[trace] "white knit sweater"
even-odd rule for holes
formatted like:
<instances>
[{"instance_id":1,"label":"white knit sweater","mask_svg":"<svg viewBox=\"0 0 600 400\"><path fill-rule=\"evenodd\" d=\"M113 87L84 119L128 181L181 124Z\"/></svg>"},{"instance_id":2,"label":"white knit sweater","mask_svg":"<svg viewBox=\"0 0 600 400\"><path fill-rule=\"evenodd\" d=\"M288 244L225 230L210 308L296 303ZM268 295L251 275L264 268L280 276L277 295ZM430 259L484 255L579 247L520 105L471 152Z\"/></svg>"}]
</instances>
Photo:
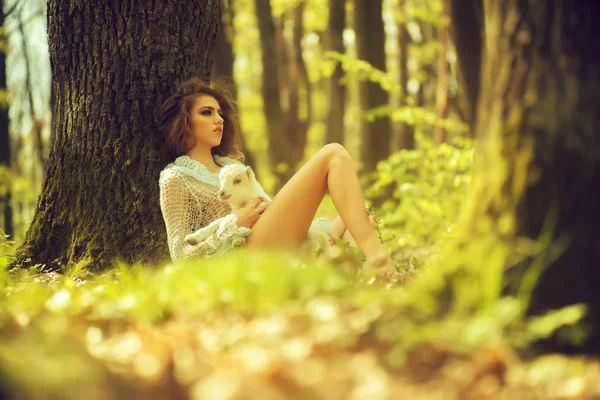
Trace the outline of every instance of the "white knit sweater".
<instances>
[{"instance_id":1,"label":"white knit sweater","mask_svg":"<svg viewBox=\"0 0 600 400\"><path fill-rule=\"evenodd\" d=\"M245 244L246 238L250 233L250 229L236 226L237 216L231 213L231 208L227 203L219 201L217 196L220 183L218 174L211 173L203 164L192 159L187 156L180 156L161 172L159 181L160 189L160 206L166 226L170 254L173 262L197 256L207 258L222 254L233 248ZM218 219L220 224L216 232L203 241L196 245L189 245L184 240L185 236L205 226ZM214 155L214 161L221 166L238 162L226 157L221 157Z\"/></svg>"}]
</instances>

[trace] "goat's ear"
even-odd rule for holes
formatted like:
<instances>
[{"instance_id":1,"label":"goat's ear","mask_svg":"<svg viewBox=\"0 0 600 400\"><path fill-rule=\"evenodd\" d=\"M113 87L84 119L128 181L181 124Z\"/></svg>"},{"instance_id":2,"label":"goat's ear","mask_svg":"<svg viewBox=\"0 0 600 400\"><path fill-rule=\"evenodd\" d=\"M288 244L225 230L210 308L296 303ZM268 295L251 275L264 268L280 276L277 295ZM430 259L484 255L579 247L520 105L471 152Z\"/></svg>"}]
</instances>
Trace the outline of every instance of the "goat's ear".
<instances>
[{"instance_id":1,"label":"goat's ear","mask_svg":"<svg viewBox=\"0 0 600 400\"><path fill-rule=\"evenodd\" d=\"M249 179L254 179L254 173L251 167L250 166L246 166L246 175L247 175Z\"/></svg>"}]
</instances>

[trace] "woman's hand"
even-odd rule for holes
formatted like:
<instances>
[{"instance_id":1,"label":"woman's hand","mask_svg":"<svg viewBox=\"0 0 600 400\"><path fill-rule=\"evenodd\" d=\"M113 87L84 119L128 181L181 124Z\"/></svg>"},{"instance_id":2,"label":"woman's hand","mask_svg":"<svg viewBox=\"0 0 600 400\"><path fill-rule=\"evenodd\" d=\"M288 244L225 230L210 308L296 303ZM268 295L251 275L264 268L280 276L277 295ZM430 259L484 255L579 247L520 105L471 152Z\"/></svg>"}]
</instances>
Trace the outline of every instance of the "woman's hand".
<instances>
[{"instance_id":1,"label":"woman's hand","mask_svg":"<svg viewBox=\"0 0 600 400\"><path fill-rule=\"evenodd\" d=\"M238 227L244 227L251 228L258 219L263 212L265 211L266 207L258 207L264 199L258 198L245 206L235 211L234 213L237 217L237 223Z\"/></svg>"}]
</instances>

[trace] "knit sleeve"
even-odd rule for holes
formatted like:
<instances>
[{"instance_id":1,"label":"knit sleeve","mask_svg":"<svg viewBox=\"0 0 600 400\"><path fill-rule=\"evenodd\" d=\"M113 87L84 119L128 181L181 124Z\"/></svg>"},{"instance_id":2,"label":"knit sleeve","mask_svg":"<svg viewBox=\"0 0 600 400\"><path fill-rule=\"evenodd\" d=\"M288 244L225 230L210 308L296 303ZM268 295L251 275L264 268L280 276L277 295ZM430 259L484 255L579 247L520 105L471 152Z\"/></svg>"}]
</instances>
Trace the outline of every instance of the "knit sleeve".
<instances>
[{"instance_id":1,"label":"knit sleeve","mask_svg":"<svg viewBox=\"0 0 600 400\"><path fill-rule=\"evenodd\" d=\"M192 192L184 180L179 174L169 171L162 171L160 179L160 204L166 228L170 254L173 262L195 257L203 257L208 258L220 254L245 243L245 238L251 231L247 228L237 226L237 218L235 214L230 214L218 219L218 229L204 240L192 246L184 241L185 236L193 232L200 227L203 219L202 205L194 197Z\"/></svg>"}]
</instances>

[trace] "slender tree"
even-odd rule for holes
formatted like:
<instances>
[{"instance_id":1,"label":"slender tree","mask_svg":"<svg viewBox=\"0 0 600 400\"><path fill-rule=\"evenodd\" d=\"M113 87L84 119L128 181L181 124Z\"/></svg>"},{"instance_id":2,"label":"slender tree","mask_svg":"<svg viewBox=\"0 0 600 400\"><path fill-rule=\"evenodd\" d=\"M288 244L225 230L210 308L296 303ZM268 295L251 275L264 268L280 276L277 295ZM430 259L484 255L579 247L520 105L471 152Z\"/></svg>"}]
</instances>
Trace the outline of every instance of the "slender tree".
<instances>
[{"instance_id":1,"label":"slender tree","mask_svg":"<svg viewBox=\"0 0 600 400\"><path fill-rule=\"evenodd\" d=\"M235 35L234 26L235 4L235 0L228 0L226 4L222 1L222 18L220 28L217 34L212 67L211 76L213 80L217 80L224 79L232 85L231 89L233 98L237 101L238 97L238 89L234 75L234 67L235 57L233 49L233 39ZM243 152L245 157L244 162L252 167L257 174L255 158L252 152L247 148L243 131L242 129L241 134Z\"/></svg>"},{"instance_id":2,"label":"slender tree","mask_svg":"<svg viewBox=\"0 0 600 400\"><path fill-rule=\"evenodd\" d=\"M411 39L407 29L406 6L405 0L399 0L398 8L400 16L397 27L398 29L398 41L399 75L400 90L399 107L406 107L408 104L408 88L409 78L408 63L410 54L409 51ZM392 139L392 150L395 151L403 149L413 149L415 145L414 131L412 126L404 122L400 121L396 125Z\"/></svg>"},{"instance_id":3,"label":"slender tree","mask_svg":"<svg viewBox=\"0 0 600 400\"><path fill-rule=\"evenodd\" d=\"M532 313L580 302L588 304L587 325L592 328L591 335L581 350L600 352L600 237L597 226L600 216L599 203L595 188L600 187L600 56L600 3L563 0L540 2L532 0L474 1L453 0L452 6L458 56L464 77L468 77L467 91L470 102L477 105L475 130L479 143L473 194L464 215L467 228L473 236L483 234L482 229L495 229L501 241L516 237L537 238L544 234L551 234L556 243L536 257L548 266L537 283L530 309ZM521 284L531 271L531 263L525 262L510 270L509 275ZM468 32L482 33L477 20L465 20L466 16L475 16L485 9L485 37L469 38ZM486 42L482 63L470 52ZM553 349L568 350L559 341L552 340ZM481 75L472 76L467 72L481 70Z\"/></svg>"},{"instance_id":4,"label":"slender tree","mask_svg":"<svg viewBox=\"0 0 600 400\"><path fill-rule=\"evenodd\" d=\"M291 176L293 172L293 166L290 159L291 151L291 144L285 128L285 121L281 103L280 67L279 65L280 55L277 47L275 25L273 20L270 0L255 0L256 13L260 37L261 53L263 70L262 81L262 93L265 114L267 118L267 132L269 140L269 159L272 170L276 178L276 189L280 188Z\"/></svg>"},{"instance_id":5,"label":"slender tree","mask_svg":"<svg viewBox=\"0 0 600 400\"><path fill-rule=\"evenodd\" d=\"M356 43L357 57L368 62L373 66L381 70L386 71L385 36L382 9L382 0L354 0L354 27L356 35ZM366 171L373 171L378 161L385 159L389 156L391 143L391 127L389 118L379 118L372 122L361 118L361 160ZM369 81L364 81L359 83L359 100L361 113L377 107L388 105L389 99L388 93L377 84Z\"/></svg>"},{"instance_id":6,"label":"slender tree","mask_svg":"<svg viewBox=\"0 0 600 400\"><path fill-rule=\"evenodd\" d=\"M344 124L346 87L339 83L343 77L343 71L341 63L336 63L335 69L328 82L329 90L328 96L329 102L329 112L327 118L326 142L343 144L345 133ZM345 48L343 38L343 34L346 24L346 13L345 0L329 0L328 30L326 34L326 39L325 47L329 50L344 54Z\"/></svg>"},{"instance_id":7,"label":"slender tree","mask_svg":"<svg viewBox=\"0 0 600 400\"><path fill-rule=\"evenodd\" d=\"M43 120L39 116L35 105L34 96L34 89L32 81L33 73L29 56L29 47L26 35L25 25L20 14L17 16L18 20L18 29L20 33L21 41L21 48L25 65L25 83L27 94L30 116L33 121L33 124L31 134L35 143L35 148L38 161L41 167L41 170L44 171L46 166L47 160L44 141L42 135L44 124Z\"/></svg>"},{"instance_id":8,"label":"slender tree","mask_svg":"<svg viewBox=\"0 0 600 400\"><path fill-rule=\"evenodd\" d=\"M449 65L447 60L448 42L449 42L448 27L446 23L442 22L437 28L438 40L439 44L437 66L437 81L436 104L436 109L437 117L441 120L447 118L449 109L449 102L448 98L449 94L449 82L450 76ZM435 140L438 144L447 141L447 132L442 126L438 125L435 130L434 136ZM443 16L447 16L444 12Z\"/></svg>"},{"instance_id":9,"label":"slender tree","mask_svg":"<svg viewBox=\"0 0 600 400\"><path fill-rule=\"evenodd\" d=\"M293 23L292 40L286 42L286 48L288 56L288 64L287 73L285 77L287 83L287 111L285 117L285 128L290 138L291 148L292 152L291 157L291 162L294 167L303 160L305 150L307 143L307 136L312 116L311 85L309 80L308 73L303 57L302 44L301 44L304 34L304 16L305 2L301 1L290 11L291 19Z\"/></svg>"},{"instance_id":10,"label":"slender tree","mask_svg":"<svg viewBox=\"0 0 600 400\"><path fill-rule=\"evenodd\" d=\"M0 103L0 166L10 168L11 162L11 150L9 130L8 100ZM3 214L3 229L5 234L9 235L13 235L13 217L11 201L12 198L10 185L5 190L3 195L0 195L0 208ZM1 40L3 47L0 51L0 93L4 94L3 98L7 99L6 59L7 39L3 34ZM4 28L5 24L5 14L3 2L0 2L0 27Z\"/></svg>"},{"instance_id":11,"label":"slender tree","mask_svg":"<svg viewBox=\"0 0 600 400\"><path fill-rule=\"evenodd\" d=\"M17 251L15 266L25 267L40 264L47 270L63 269L78 265L96 269L108 266L117 259L133 262L159 262L167 257L166 234L158 203L158 175L168 161L156 124L159 107L179 82L192 76L208 80L212 61L212 52L220 16L220 1L165 0L158 2L125 2L73 0L49 0L47 8L49 53L51 63L53 117L51 147L45 176L35 215L24 242Z\"/></svg>"},{"instance_id":12,"label":"slender tree","mask_svg":"<svg viewBox=\"0 0 600 400\"><path fill-rule=\"evenodd\" d=\"M459 105L462 115L471 128L471 132L474 133L475 113L480 86L481 64L484 45L484 31L483 0L445 0L451 19L450 33L457 50L457 76L459 83L459 90L460 96Z\"/></svg>"}]
</instances>

